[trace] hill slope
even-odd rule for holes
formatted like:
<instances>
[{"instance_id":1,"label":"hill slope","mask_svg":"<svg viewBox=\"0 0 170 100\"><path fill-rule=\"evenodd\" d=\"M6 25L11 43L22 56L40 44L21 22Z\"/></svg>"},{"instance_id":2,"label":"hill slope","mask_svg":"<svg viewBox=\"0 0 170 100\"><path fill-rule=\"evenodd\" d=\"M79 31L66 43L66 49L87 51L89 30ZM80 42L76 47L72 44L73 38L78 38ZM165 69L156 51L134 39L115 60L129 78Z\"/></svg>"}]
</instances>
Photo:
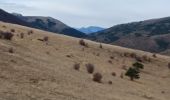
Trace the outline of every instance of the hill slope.
<instances>
[{"instance_id":1,"label":"hill slope","mask_svg":"<svg viewBox=\"0 0 170 100\"><path fill-rule=\"evenodd\" d=\"M126 47L131 48L148 51L151 52L164 52L170 49L170 43L169 39L170 35L170 17L166 17L166 18L157 19L153 19L144 21L130 23L117 25L103 31L98 33L95 33L90 37L94 40L102 42L107 43L113 44Z\"/></svg>"},{"instance_id":2,"label":"hill slope","mask_svg":"<svg viewBox=\"0 0 170 100\"><path fill-rule=\"evenodd\" d=\"M135 50L110 45L102 44L103 49L99 48L99 43L94 42L86 40L84 41L88 43L88 47L84 47L78 44L80 39L66 36L29 28L17 25L4 23L0 22L0 31L10 31L11 29L15 29L14 36L11 41L0 39L0 99L3 100L58 100L168 100L170 97L170 89L169 85L170 81L170 72L167 66L170 60L168 56L157 55L157 57L153 57L151 53ZM137 60L132 56L127 56L127 54L135 54L139 57L145 56L144 58L148 57L152 60L150 62L143 60L145 67L141 74L141 78L133 82L127 77L120 78L121 74L126 72L124 65L127 66L126 68L130 67ZM92 80L92 75L87 73L85 65L89 63L93 64L95 67L94 73L99 72L103 75L102 83L97 83ZM80 71L74 70L73 65L76 63L80 63ZM42 41L43 38L48 36L48 41ZM24 34L24 38L21 38L20 33ZM112 81L113 83L109 85L107 81ZM110 75L115 71L116 76ZM31 34L27 34L31 30L34 32ZM10 48L13 48L13 53L12 53Z\"/></svg>"},{"instance_id":3,"label":"hill slope","mask_svg":"<svg viewBox=\"0 0 170 100\"><path fill-rule=\"evenodd\" d=\"M56 19L50 17L36 16L23 16L20 14L15 14L14 12L14 15L23 20L26 22L30 23L34 28L40 29L51 32L64 34L69 36L78 37L86 37L86 34L75 29L70 27L67 25Z\"/></svg>"}]
</instances>

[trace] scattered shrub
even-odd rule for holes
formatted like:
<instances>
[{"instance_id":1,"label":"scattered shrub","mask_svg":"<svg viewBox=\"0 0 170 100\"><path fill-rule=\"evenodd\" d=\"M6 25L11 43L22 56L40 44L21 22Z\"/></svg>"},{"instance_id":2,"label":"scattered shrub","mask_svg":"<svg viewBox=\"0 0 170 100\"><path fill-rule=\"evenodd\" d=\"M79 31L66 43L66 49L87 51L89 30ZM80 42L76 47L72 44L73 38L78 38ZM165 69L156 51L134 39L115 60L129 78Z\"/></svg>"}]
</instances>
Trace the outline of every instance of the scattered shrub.
<instances>
[{"instance_id":1,"label":"scattered shrub","mask_svg":"<svg viewBox=\"0 0 170 100\"><path fill-rule=\"evenodd\" d=\"M151 62L151 58L147 57L149 56L143 55L142 58L144 61Z\"/></svg>"},{"instance_id":2,"label":"scattered shrub","mask_svg":"<svg viewBox=\"0 0 170 100\"><path fill-rule=\"evenodd\" d=\"M151 55L155 58L157 58L157 55L155 54Z\"/></svg>"},{"instance_id":3,"label":"scattered shrub","mask_svg":"<svg viewBox=\"0 0 170 100\"><path fill-rule=\"evenodd\" d=\"M88 47L88 44L86 43L85 42L82 38L79 42L79 44L83 46Z\"/></svg>"},{"instance_id":4,"label":"scattered shrub","mask_svg":"<svg viewBox=\"0 0 170 100\"><path fill-rule=\"evenodd\" d=\"M81 64L78 63L74 64L74 68L75 70L79 70L80 69L80 65Z\"/></svg>"},{"instance_id":5,"label":"scattered shrub","mask_svg":"<svg viewBox=\"0 0 170 100\"><path fill-rule=\"evenodd\" d=\"M168 67L170 70L170 63L168 63Z\"/></svg>"},{"instance_id":6,"label":"scattered shrub","mask_svg":"<svg viewBox=\"0 0 170 100\"><path fill-rule=\"evenodd\" d=\"M114 59L114 56L110 56L110 59Z\"/></svg>"},{"instance_id":7,"label":"scattered shrub","mask_svg":"<svg viewBox=\"0 0 170 100\"><path fill-rule=\"evenodd\" d=\"M92 74L94 71L94 65L89 63L90 64L86 64L86 68L88 73Z\"/></svg>"},{"instance_id":8,"label":"scattered shrub","mask_svg":"<svg viewBox=\"0 0 170 100\"><path fill-rule=\"evenodd\" d=\"M43 41L48 42L49 41L49 37L47 36L46 35L43 39Z\"/></svg>"},{"instance_id":9,"label":"scattered shrub","mask_svg":"<svg viewBox=\"0 0 170 100\"><path fill-rule=\"evenodd\" d=\"M13 47L9 48L8 52L10 53L14 53L14 49L12 48Z\"/></svg>"},{"instance_id":10,"label":"scattered shrub","mask_svg":"<svg viewBox=\"0 0 170 100\"><path fill-rule=\"evenodd\" d=\"M12 31L14 34L15 30L16 29L11 29L11 33Z\"/></svg>"},{"instance_id":11,"label":"scattered shrub","mask_svg":"<svg viewBox=\"0 0 170 100\"><path fill-rule=\"evenodd\" d=\"M110 60L107 61L111 64L114 63Z\"/></svg>"},{"instance_id":12,"label":"scattered shrub","mask_svg":"<svg viewBox=\"0 0 170 100\"><path fill-rule=\"evenodd\" d=\"M3 25L2 27L5 28L7 27Z\"/></svg>"},{"instance_id":13,"label":"scattered shrub","mask_svg":"<svg viewBox=\"0 0 170 100\"><path fill-rule=\"evenodd\" d=\"M31 29L29 32L28 30L28 35L34 34L33 33L33 31Z\"/></svg>"},{"instance_id":14,"label":"scattered shrub","mask_svg":"<svg viewBox=\"0 0 170 100\"><path fill-rule=\"evenodd\" d=\"M108 81L108 84L111 84L109 85L113 84L112 81Z\"/></svg>"},{"instance_id":15,"label":"scattered shrub","mask_svg":"<svg viewBox=\"0 0 170 100\"><path fill-rule=\"evenodd\" d=\"M115 74L117 73L113 72L110 74L115 77L117 75Z\"/></svg>"},{"instance_id":16,"label":"scattered shrub","mask_svg":"<svg viewBox=\"0 0 170 100\"><path fill-rule=\"evenodd\" d=\"M24 33L20 33L20 38L23 39L24 37Z\"/></svg>"},{"instance_id":17,"label":"scattered shrub","mask_svg":"<svg viewBox=\"0 0 170 100\"><path fill-rule=\"evenodd\" d=\"M130 53L130 57L132 58L136 58L137 57L136 53Z\"/></svg>"},{"instance_id":18,"label":"scattered shrub","mask_svg":"<svg viewBox=\"0 0 170 100\"><path fill-rule=\"evenodd\" d=\"M8 40L12 40L12 39L14 35L12 33L8 32L3 32L2 34L4 39Z\"/></svg>"},{"instance_id":19,"label":"scattered shrub","mask_svg":"<svg viewBox=\"0 0 170 100\"><path fill-rule=\"evenodd\" d=\"M95 73L93 76L93 81L100 83L101 83L102 78L102 74L100 73Z\"/></svg>"},{"instance_id":20,"label":"scattered shrub","mask_svg":"<svg viewBox=\"0 0 170 100\"><path fill-rule=\"evenodd\" d=\"M102 50L103 47L101 43L100 42L100 46L99 46Z\"/></svg>"},{"instance_id":21,"label":"scattered shrub","mask_svg":"<svg viewBox=\"0 0 170 100\"><path fill-rule=\"evenodd\" d=\"M142 58L137 56L136 58L135 56L135 60L138 62L143 62Z\"/></svg>"},{"instance_id":22,"label":"scattered shrub","mask_svg":"<svg viewBox=\"0 0 170 100\"><path fill-rule=\"evenodd\" d=\"M123 80L124 76L124 73L121 73L120 75L120 79L121 77Z\"/></svg>"}]
</instances>

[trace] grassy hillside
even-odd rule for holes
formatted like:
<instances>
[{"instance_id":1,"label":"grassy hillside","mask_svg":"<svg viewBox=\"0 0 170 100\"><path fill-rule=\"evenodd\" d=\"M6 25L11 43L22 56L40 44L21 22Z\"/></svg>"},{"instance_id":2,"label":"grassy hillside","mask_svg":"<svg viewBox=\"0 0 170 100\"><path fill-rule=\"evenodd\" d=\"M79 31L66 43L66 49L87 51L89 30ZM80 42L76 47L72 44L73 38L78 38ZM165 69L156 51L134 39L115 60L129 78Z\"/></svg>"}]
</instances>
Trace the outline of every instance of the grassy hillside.
<instances>
[{"instance_id":1,"label":"grassy hillside","mask_svg":"<svg viewBox=\"0 0 170 100\"><path fill-rule=\"evenodd\" d=\"M79 44L80 39L66 36L29 28L17 25L4 23L0 22L0 30L4 32L8 31L13 33L14 37L10 40L0 39L0 100L168 100L170 97L170 89L169 85L170 79L170 69L168 69L168 64L170 60L170 57L159 55L153 56L153 54L151 53L135 50L124 48L117 46L102 44L102 48L100 48L100 44L92 41L84 40L88 46L83 46ZM136 62L137 58L142 60L142 64L144 64L144 68L139 76L141 77L139 80L131 81L128 77L124 75L129 66L130 68L134 62ZM93 80L93 74L89 74L86 69L86 64L90 63L94 66L94 73L98 72L101 73L102 77L101 83L95 82ZM80 63L80 69L75 71L74 65Z\"/></svg>"},{"instance_id":2,"label":"grassy hillside","mask_svg":"<svg viewBox=\"0 0 170 100\"><path fill-rule=\"evenodd\" d=\"M166 18L154 19L137 22L128 23L124 24L117 25L105 30L91 35L91 39L97 41L121 46L135 49L142 50L150 52L154 52L166 54L168 55L169 53L165 51L169 51L170 47L170 43L169 39L170 35L170 17L164 17ZM148 45L145 45L146 44Z\"/></svg>"}]
</instances>

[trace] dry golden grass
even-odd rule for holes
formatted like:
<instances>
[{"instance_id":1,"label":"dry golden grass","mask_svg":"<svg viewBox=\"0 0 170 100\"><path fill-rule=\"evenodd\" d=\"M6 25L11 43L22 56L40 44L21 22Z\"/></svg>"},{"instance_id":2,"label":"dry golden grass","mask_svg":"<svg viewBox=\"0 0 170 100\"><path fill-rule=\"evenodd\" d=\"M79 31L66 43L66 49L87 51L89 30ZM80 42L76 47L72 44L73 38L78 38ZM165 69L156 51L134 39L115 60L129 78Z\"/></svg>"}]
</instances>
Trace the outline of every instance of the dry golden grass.
<instances>
[{"instance_id":1,"label":"dry golden grass","mask_svg":"<svg viewBox=\"0 0 170 100\"><path fill-rule=\"evenodd\" d=\"M168 69L168 65L170 58L166 56L158 55L154 58L152 53L143 52L143 51L129 49L105 44L102 44L102 50L100 47L100 43L93 42L88 40L84 40L88 44L88 48L79 45L79 39L67 36L55 34L35 29L25 27L17 25L9 24L0 22L0 30L5 31L10 31L11 29L15 29L14 35L15 34L14 38L10 41L0 39L0 100L169 100L170 96L170 85L169 87L170 79L170 70ZM151 58L151 62L144 62L145 68L141 74L141 78L133 82L129 80L129 78L125 76L122 79L120 76L127 71L121 67L125 66L130 67L136 60L132 57L126 57L122 55L126 52L133 53L141 57L145 55ZM93 81L93 74L88 74L85 65L89 63L94 64L95 68L94 73L98 72L102 74L102 83L98 83ZM77 72L73 67L75 63L80 63L81 68ZM16 51L13 53L8 53L9 48L12 48ZM24 33L24 38L22 39L19 37L20 33ZM44 37L48 37L48 41L41 41ZM110 74L113 72L117 73L115 77ZM33 33L28 35L29 30L33 30ZM112 82L112 84L108 85L108 81ZM111 61L112 63L107 62ZM113 57L114 59L110 58Z\"/></svg>"}]
</instances>

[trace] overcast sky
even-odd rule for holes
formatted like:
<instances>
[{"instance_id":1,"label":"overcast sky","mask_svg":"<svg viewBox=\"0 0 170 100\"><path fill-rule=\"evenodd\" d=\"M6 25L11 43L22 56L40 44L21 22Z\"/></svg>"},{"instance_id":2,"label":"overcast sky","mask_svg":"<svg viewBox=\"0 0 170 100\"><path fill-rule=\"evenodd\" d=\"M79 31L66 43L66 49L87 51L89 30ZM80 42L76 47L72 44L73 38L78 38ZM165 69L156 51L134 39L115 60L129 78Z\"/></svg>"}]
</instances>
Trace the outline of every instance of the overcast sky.
<instances>
[{"instance_id":1,"label":"overcast sky","mask_svg":"<svg viewBox=\"0 0 170 100\"><path fill-rule=\"evenodd\" d=\"M11 13L11 12L15 12L20 13L24 15L31 16L50 16L55 18L65 23L70 26L74 27L93 26L110 27L117 24L130 22L133 21L137 21L154 18L165 17L170 16L170 0L0 0L0 8L1 8Z\"/></svg>"}]
</instances>

